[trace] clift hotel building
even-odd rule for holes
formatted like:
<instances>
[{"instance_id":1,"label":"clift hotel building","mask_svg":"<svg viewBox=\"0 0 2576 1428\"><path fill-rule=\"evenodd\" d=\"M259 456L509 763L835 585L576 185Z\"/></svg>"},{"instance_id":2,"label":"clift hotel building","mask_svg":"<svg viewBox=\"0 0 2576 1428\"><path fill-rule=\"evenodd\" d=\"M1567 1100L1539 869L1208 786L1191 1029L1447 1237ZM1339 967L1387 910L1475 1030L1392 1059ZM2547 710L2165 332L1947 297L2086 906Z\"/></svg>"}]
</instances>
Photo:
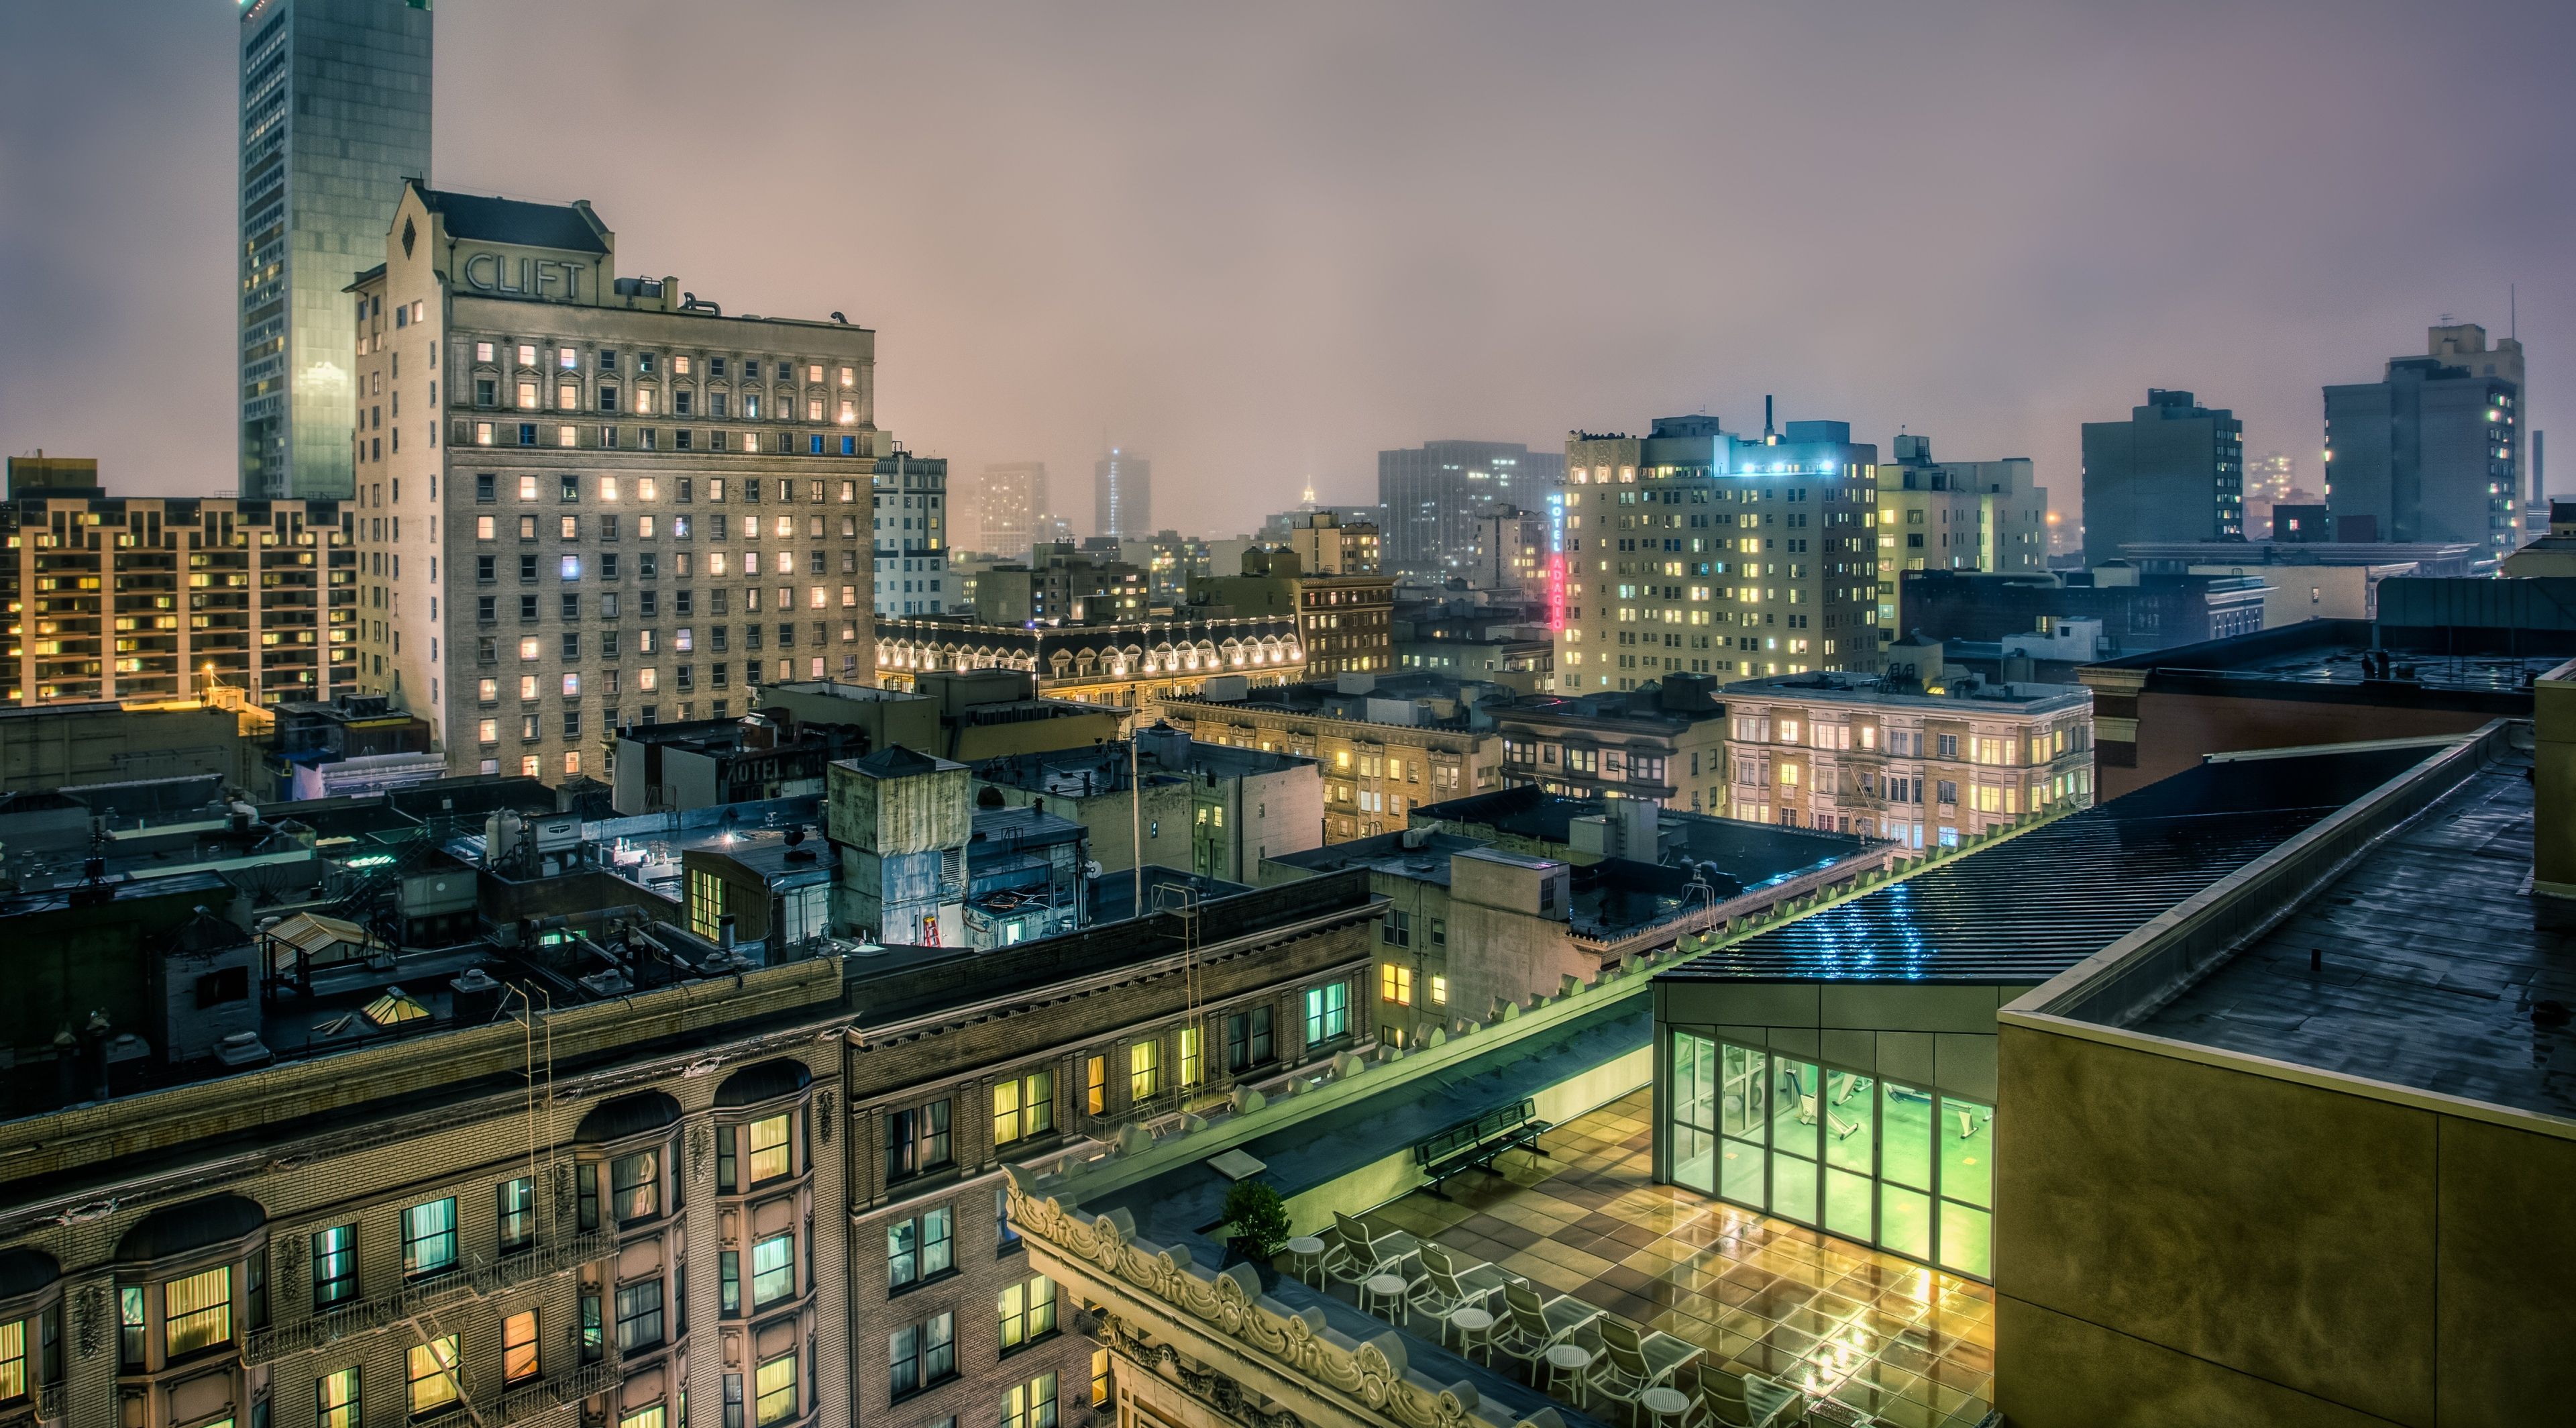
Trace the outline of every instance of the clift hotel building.
<instances>
[{"instance_id":1,"label":"clift hotel building","mask_svg":"<svg viewBox=\"0 0 2576 1428\"><path fill-rule=\"evenodd\" d=\"M666 279L616 277L614 235L588 208L445 193L411 184L396 209L382 264L348 287L358 318L355 543L358 562L357 687L393 695L429 719L454 771L522 773L556 781L598 773L604 741L617 725L722 716L749 708L757 684L787 679L860 677L870 641L871 480L896 449L873 419L873 333L843 321L730 316Z\"/></svg>"}]
</instances>

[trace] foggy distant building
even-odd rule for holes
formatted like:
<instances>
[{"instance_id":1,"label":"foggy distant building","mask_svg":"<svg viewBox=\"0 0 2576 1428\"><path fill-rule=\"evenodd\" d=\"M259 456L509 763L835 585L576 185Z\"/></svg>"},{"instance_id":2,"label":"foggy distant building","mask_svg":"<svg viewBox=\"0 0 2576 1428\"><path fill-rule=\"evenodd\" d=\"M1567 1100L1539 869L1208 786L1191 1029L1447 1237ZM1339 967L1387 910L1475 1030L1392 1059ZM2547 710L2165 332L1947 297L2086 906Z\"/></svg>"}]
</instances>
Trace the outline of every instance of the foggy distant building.
<instances>
[{"instance_id":1,"label":"foggy distant building","mask_svg":"<svg viewBox=\"0 0 2576 1428\"><path fill-rule=\"evenodd\" d=\"M899 448L877 462L873 477L874 575L873 610L877 615L939 615L959 606L945 586L948 547L945 514L947 460L915 456Z\"/></svg>"},{"instance_id":2,"label":"foggy distant building","mask_svg":"<svg viewBox=\"0 0 2576 1428\"><path fill-rule=\"evenodd\" d=\"M1434 441L1417 448L1380 451L1378 484L1384 524L1383 560L1390 571L1432 574L1464 574L1476 563L1479 551L1477 517L1484 508L1499 505L1543 509L1546 496L1564 477L1565 463L1562 453L1530 450L1518 442Z\"/></svg>"},{"instance_id":3,"label":"foggy distant building","mask_svg":"<svg viewBox=\"0 0 2576 1428\"><path fill-rule=\"evenodd\" d=\"M432 16L428 0L254 0L240 10L239 206L239 491L245 498L348 498L353 484L355 306L343 292L359 272L383 261L386 231L408 178L430 177Z\"/></svg>"},{"instance_id":4,"label":"foggy distant building","mask_svg":"<svg viewBox=\"0 0 2576 1428\"><path fill-rule=\"evenodd\" d=\"M2120 547L2126 543L2242 539L2243 531L2242 425L2229 410L2201 408L2190 392L2150 389L2147 404L2135 408L2127 422L2088 422L2082 426L2084 551L2087 566L2098 566L2120 558Z\"/></svg>"},{"instance_id":5,"label":"foggy distant building","mask_svg":"<svg viewBox=\"0 0 2576 1428\"><path fill-rule=\"evenodd\" d=\"M1033 544L1040 538L1036 522L1050 511L1046 466L1043 462L991 463L984 468L978 492L979 534L976 549L1016 557L1025 557Z\"/></svg>"},{"instance_id":6,"label":"foggy distant building","mask_svg":"<svg viewBox=\"0 0 2576 1428\"><path fill-rule=\"evenodd\" d=\"M2487 351L2481 328L2433 328L2434 355L2391 359L2380 382L2325 387L2327 503L2339 541L2470 542L2499 557L2518 546L2519 386L2512 378L2478 369L2521 370L2518 342L2506 353Z\"/></svg>"},{"instance_id":7,"label":"foggy distant building","mask_svg":"<svg viewBox=\"0 0 2576 1428\"><path fill-rule=\"evenodd\" d=\"M1149 535L1154 529L1152 522L1150 461L1145 457L1115 448L1095 463L1095 534L1117 538Z\"/></svg>"}]
</instances>

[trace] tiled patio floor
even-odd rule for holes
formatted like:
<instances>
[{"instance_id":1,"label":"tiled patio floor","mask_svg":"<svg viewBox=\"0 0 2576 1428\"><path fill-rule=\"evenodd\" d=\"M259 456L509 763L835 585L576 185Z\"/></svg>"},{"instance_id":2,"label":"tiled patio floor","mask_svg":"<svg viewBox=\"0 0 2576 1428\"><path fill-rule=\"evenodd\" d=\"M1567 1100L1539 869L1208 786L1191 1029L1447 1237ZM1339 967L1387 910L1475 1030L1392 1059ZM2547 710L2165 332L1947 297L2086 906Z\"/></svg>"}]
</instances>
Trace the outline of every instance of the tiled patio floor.
<instances>
[{"instance_id":1,"label":"tiled patio floor","mask_svg":"<svg viewBox=\"0 0 2576 1428\"><path fill-rule=\"evenodd\" d=\"M1502 1179L1471 1172L1449 1181L1449 1201L1418 1192L1366 1218L1431 1239L1646 1327L1665 1331L1709 1349L1712 1361L1815 1394L1828 1394L1897 1428L1970 1428L1990 1410L1993 1289L1812 1230L1651 1181L1650 1093L1642 1090L1546 1135L1547 1158L1507 1154Z\"/></svg>"}]
</instances>

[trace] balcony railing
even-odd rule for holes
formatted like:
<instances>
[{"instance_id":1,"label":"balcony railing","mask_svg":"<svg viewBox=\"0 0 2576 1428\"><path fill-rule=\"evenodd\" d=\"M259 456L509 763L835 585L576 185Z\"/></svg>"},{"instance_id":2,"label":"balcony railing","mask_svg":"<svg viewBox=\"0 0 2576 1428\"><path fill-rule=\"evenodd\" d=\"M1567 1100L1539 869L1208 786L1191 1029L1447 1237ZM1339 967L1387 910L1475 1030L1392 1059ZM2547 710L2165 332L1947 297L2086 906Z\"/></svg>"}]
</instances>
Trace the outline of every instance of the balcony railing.
<instances>
[{"instance_id":1,"label":"balcony railing","mask_svg":"<svg viewBox=\"0 0 2576 1428\"><path fill-rule=\"evenodd\" d=\"M605 1392L620 1381L621 1367L613 1358L512 1388L490 1402L476 1403L469 1397L430 1417L412 1420L411 1428L447 1428L475 1422L487 1427L527 1421L582 1399Z\"/></svg>"},{"instance_id":2,"label":"balcony railing","mask_svg":"<svg viewBox=\"0 0 2576 1428\"><path fill-rule=\"evenodd\" d=\"M615 1250L615 1238L609 1231L595 1231L406 1283L391 1291L341 1304L302 1320L252 1332L245 1345L244 1356L248 1363L260 1364L338 1340L380 1330L429 1307L462 1297L479 1298L607 1256Z\"/></svg>"},{"instance_id":3,"label":"balcony railing","mask_svg":"<svg viewBox=\"0 0 2576 1428\"><path fill-rule=\"evenodd\" d=\"M29 1396L0 1409L0 1428L21 1428L25 1425L60 1422L65 1414L66 1384L59 1380L35 1387Z\"/></svg>"}]
</instances>

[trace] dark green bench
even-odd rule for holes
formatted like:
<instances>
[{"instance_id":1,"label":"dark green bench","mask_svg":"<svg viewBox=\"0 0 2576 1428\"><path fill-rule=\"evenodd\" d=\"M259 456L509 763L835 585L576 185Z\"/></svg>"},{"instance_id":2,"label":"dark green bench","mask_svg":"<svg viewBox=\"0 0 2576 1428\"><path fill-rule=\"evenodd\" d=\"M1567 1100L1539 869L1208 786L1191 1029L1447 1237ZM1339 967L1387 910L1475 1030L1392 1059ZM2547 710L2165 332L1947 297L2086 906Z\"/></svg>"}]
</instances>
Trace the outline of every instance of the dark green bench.
<instances>
[{"instance_id":1,"label":"dark green bench","mask_svg":"<svg viewBox=\"0 0 2576 1428\"><path fill-rule=\"evenodd\" d=\"M1537 1142L1552 1125L1536 1116L1534 1100L1524 1099L1451 1125L1413 1144L1413 1157L1427 1178L1426 1188L1436 1197L1447 1198L1441 1188L1446 1180L1473 1167L1495 1175L1492 1162L1507 1150L1522 1149L1537 1155L1548 1154Z\"/></svg>"}]
</instances>

